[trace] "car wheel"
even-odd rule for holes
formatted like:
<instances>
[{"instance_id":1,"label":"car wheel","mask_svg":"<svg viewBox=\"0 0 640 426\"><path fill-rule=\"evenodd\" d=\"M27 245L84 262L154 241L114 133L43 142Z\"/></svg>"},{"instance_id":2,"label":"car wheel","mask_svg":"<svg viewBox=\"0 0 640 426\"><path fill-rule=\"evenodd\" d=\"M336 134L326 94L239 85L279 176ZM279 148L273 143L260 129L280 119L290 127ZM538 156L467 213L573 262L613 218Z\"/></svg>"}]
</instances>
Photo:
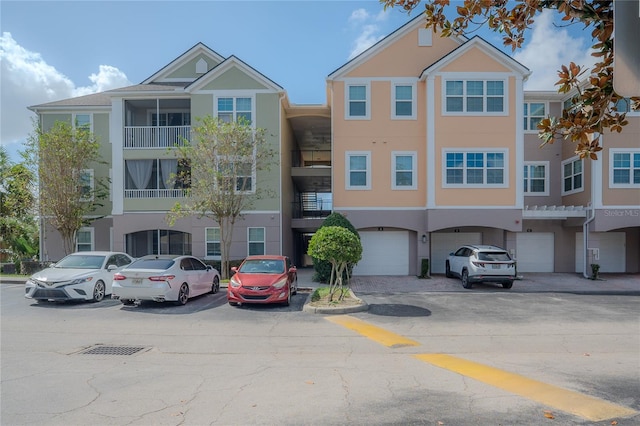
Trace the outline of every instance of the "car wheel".
<instances>
[{"instance_id":1,"label":"car wheel","mask_svg":"<svg viewBox=\"0 0 640 426\"><path fill-rule=\"evenodd\" d=\"M103 281L97 281L94 287L92 302L99 302L103 300L105 296L105 285Z\"/></svg>"},{"instance_id":2,"label":"car wheel","mask_svg":"<svg viewBox=\"0 0 640 426\"><path fill-rule=\"evenodd\" d=\"M183 283L180 288L178 296L178 300L175 302L180 305L184 305L187 303L189 296L189 289L187 284Z\"/></svg>"},{"instance_id":3,"label":"car wheel","mask_svg":"<svg viewBox=\"0 0 640 426\"><path fill-rule=\"evenodd\" d=\"M510 282L506 282L502 283L503 288L507 289L511 289L513 285L513 281L508 281Z\"/></svg>"},{"instance_id":4,"label":"car wheel","mask_svg":"<svg viewBox=\"0 0 640 426\"><path fill-rule=\"evenodd\" d=\"M472 286L473 285L469 282L468 273L468 272L465 268L462 272L461 278L463 287L466 289L470 289Z\"/></svg>"},{"instance_id":5,"label":"car wheel","mask_svg":"<svg viewBox=\"0 0 640 426\"><path fill-rule=\"evenodd\" d=\"M218 276L215 276L213 280L211 292L209 293L213 294L217 293L219 291L220 285Z\"/></svg>"},{"instance_id":6,"label":"car wheel","mask_svg":"<svg viewBox=\"0 0 640 426\"><path fill-rule=\"evenodd\" d=\"M230 306L238 306L238 302L234 302L230 301L228 302Z\"/></svg>"},{"instance_id":7,"label":"car wheel","mask_svg":"<svg viewBox=\"0 0 640 426\"><path fill-rule=\"evenodd\" d=\"M450 269L450 264L447 260L445 267L445 276L448 278L453 278L453 276Z\"/></svg>"},{"instance_id":8,"label":"car wheel","mask_svg":"<svg viewBox=\"0 0 640 426\"><path fill-rule=\"evenodd\" d=\"M135 301L134 299L120 299L121 303L126 306L134 305Z\"/></svg>"},{"instance_id":9,"label":"car wheel","mask_svg":"<svg viewBox=\"0 0 640 426\"><path fill-rule=\"evenodd\" d=\"M298 290L298 286L297 275L295 279L295 280L293 284L294 284L293 291L292 295L297 295Z\"/></svg>"}]
</instances>

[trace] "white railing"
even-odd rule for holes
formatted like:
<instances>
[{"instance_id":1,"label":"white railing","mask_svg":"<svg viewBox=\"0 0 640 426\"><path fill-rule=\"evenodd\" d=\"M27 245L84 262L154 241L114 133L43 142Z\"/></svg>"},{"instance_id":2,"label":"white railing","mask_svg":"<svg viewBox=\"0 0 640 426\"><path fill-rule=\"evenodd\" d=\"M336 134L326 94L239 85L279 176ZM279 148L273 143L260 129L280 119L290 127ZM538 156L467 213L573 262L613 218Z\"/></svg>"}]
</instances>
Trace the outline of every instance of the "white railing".
<instances>
[{"instance_id":1,"label":"white railing","mask_svg":"<svg viewBox=\"0 0 640 426\"><path fill-rule=\"evenodd\" d=\"M163 198L185 198L185 189L125 189L124 198L133 199Z\"/></svg>"},{"instance_id":2,"label":"white railing","mask_svg":"<svg viewBox=\"0 0 640 426\"><path fill-rule=\"evenodd\" d=\"M166 126L162 127L144 126L124 126L124 148L164 148L178 146L184 146L184 140L190 141L190 132L191 126Z\"/></svg>"}]
</instances>

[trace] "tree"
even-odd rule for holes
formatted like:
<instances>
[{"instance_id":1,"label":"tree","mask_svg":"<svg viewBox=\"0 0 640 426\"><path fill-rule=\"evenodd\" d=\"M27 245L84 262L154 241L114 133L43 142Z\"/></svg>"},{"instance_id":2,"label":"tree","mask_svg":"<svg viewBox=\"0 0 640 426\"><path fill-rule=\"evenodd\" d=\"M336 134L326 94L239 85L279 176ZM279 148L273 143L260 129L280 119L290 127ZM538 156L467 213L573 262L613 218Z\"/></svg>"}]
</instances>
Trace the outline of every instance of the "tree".
<instances>
[{"instance_id":1,"label":"tree","mask_svg":"<svg viewBox=\"0 0 640 426\"><path fill-rule=\"evenodd\" d=\"M40 213L44 219L61 234L65 255L74 251L77 231L98 218L89 216L104 204L100 202L108 196L108 177L94 177L92 168L97 164L104 164L99 153L100 145L93 134L85 127L76 127L66 121L56 121L49 130L42 130L36 123L27 143L26 157L31 165L37 168Z\"/></svg>"},{"instance_id":2,"label":"tree","mask_svg":"<svg viewBox=\"0 0 640 426\"><path fill-rule=\"evenodd\" d=\"M625 112L619 112L616 105L622 98L613 89L614 60L613 31L613 1L561 0L520 0L516 1L468 0L456 3L457 16L452 22L444 15L450 0L425 0L426 27L442 33L444 37L469 33L486 24L493 31L504 33L503 44L515 50L523 45L525 31L531 27L537 14L546 9L556 10L567 24L581 23L592 29L594 56L599 58L587 76L587 70L576 64L562 65L558 74L560 78L556 84L560 93L575 93L571 99L571 106L564 110L561 117L547 117L538 124L539 136L543 141L542 145L553 142L557 139L569 140L577 145L575 151L581 158L597 159L597 152L601 151L600 136L606 129L613 132L620 132L627 123ZM415 9L422 0L380 0L385 8L398 6L409 12ZM640 97L633 97L631 109L640 110Z\"/></svg>"},{"instance_id":3,"label":"tree","mask_svg":"<svg viewBox=\"0 0 640 426\"><path fill-rule=\"evenodd\" d=\"M314 280L325 283L330 281L331 276L332 266L329 261L315 258L313 260L314 271L315 270ZM335 212L325 218L320 228L330 226L339 226L347 229L354 233L359 239L359 235L356 229L346 217L339 213ZM350 274L353 265L350 265L344 272Z\"/></svg>"},{"instance_id":4,"label":"tree","mask_svg":"<svg viewBox=\"0 0 640 426\"><path fill-rule=\"evenodd\" d=\"M255 181L256 173L269 169L277 152L268 145L264 129L255 129L245 120L227 122L211 116L207 116L198 119L200 123L192 128L192 138L195 143L184 142L184 146L176 148L178 156L189 165L175 177L184 183L188 199L187 203L176 203L166 218L172 226L178 218L197 214L199 218L206 217L213 219L220 227L221 257L221 272L223 279L228 278L231 242L235 223L242 216L242 212L250 208L255 200L271 195L271 191L258 186Z\"/></svg>"},{"instance_id":5,"label":"tree","mask_svg":"<svg viewBox=\"0 0 640 426\"><path fill-rule=\"evenodd\" d=\"M35 199L34 190L34 175L24 163L14 163L10 160L5 148L0 146L0 250L8 254L15 261L24 257L30 258L36 255L38 250L38 234L34 214Z\"/></svg>"},{"instance_id":6,"label":"tree","mask_svg":"<svg viewBox=\"0 0 640 426\"><path fill-rule=\"evenodd\" d=\"M349 266L357 263L362 258L362 246L358 236L346 228L339 226L326 226L318 229L309 242L308 254L315 258L330 262L332 266L329 283L329 301L333 301L333 296L339 292L339 300L344 299L344 293L343 288L345 280L348 288L350 277L347 271Z\"/></svg>"}]
</instances>

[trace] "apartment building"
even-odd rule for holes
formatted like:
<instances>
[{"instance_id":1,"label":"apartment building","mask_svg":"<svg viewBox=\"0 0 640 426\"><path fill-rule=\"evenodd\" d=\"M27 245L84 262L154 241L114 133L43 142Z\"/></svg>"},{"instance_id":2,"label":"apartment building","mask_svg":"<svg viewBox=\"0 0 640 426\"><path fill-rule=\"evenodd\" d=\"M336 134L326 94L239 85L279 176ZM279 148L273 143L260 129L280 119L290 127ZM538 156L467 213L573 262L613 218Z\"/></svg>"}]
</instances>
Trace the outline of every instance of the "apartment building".
<instances>
[{"instance_id":1,"label":"apartment building","mask_svg":"<svg viewBox=\"0 0 640 426\"><path fill-rule=\"evenodd\" d=\"M206 259L219 259L220 243L216 224L209 219L185 218L171 228L165 221L166 212L184 196L184 188L167 186L165 177L180 167L169 148L183 137L188 139L197 117L209 114L231 120L246 116L257 127L264 128L279 156L271 170L251 177L254 183L273 190L274 198L257 200L235 229L231 258L261 253L281 253L291 257L299 267L312 264L306 253L307 242L331 211L343 213L360 232L364 255L353 274L372 275L418 275L422 259L429 259L432 273L443 273L446 256L459 245L473 243L493 244L505 247L518 259L518 272L585 272L585 266L598 262L601 272L640 272L640 112L629 110L629 124L621 134L602 134L603 148L597 161L577 158L570 143L561 141L541 147L535 124L548 115L558 116L569 96L551 92L526 92L523 86L531 71L480 37L441 38L425 28L419 15L357 57L330 73L326 79L327 101L324 105L291 105L284 89L236 57L224 58L200 42L139 85L32 107L45 129L58 119L88 124L100 139L106 166L97 166L93 174L111 177L111 197L97 221L79 233L77 249L121 249L135 256L152 253L190 253ZM56 260L61 254L58 234L46 227L42 257Z\"/></svg>"},{"instance_id":2,"label":"apartment building","mask_svg":"<svg viewBox=\"0 0 640 426\"><path fill-rule=\"evenodd\" d=\"M185 197L185 188L178 183L170 183L170 177L182 166L172 147L191 139L191 127L197 125L198 118L210 115L226 120L247 119L255 127L265 129L268 144L279 153L269 171L250 171L251 192L255 193L256 184L276 195L272 198L254 199L251 211L246 211L235 227L231 258L241 258L249 254L291 252L290 238L283 241L284 229L291 229L287 219L291 206L291 195L285 200L286 189L282 188L284 178L290 176L288 167L291 148L283 145L282 128L286 126L282 98L286 95L283 88L235 56L223 57L202 43L198 43L138 85L31 107L38 115L42 129L48 129L56 120L65 120L77 125L88 125L101 143L101 154L107 165L96 165L92 176L108 176L111 182L109 202L95 215L100 218L78 233L77 250L109 249L126 251L134 256L159 253L192 254L205 259L220 259L220 233L216 223L210 219L194 217L181 219L173 226L169 226L166 215L173 205ZM41 253L44 259L57 260L62 254L59 234L48 225L43 232Z\"/></svg>"}]
</instances>

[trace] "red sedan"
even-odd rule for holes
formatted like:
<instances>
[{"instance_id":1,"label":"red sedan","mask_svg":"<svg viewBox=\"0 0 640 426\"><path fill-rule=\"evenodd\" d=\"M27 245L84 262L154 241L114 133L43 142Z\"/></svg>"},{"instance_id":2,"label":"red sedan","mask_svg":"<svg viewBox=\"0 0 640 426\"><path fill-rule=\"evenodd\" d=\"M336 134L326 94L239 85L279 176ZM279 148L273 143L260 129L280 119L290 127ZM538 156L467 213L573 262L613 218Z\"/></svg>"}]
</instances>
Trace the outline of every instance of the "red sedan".
<instances>
[{"instance_id":1,"label":"red sedan","mask_svg":"<svg viewBox=\"0 0 640 426\"><path fill-rule=\"evenodd\" d=\"M289 258L285 256L267 255L260 256L248 256L240 266L230 268L234 273L229 282L227 289L227 298L230 305L235 306L242 303L282 303L288 307L290 303L292 295L297 294L298 288L296 267L291 265Z\"/></svg>"}]
</instances>

